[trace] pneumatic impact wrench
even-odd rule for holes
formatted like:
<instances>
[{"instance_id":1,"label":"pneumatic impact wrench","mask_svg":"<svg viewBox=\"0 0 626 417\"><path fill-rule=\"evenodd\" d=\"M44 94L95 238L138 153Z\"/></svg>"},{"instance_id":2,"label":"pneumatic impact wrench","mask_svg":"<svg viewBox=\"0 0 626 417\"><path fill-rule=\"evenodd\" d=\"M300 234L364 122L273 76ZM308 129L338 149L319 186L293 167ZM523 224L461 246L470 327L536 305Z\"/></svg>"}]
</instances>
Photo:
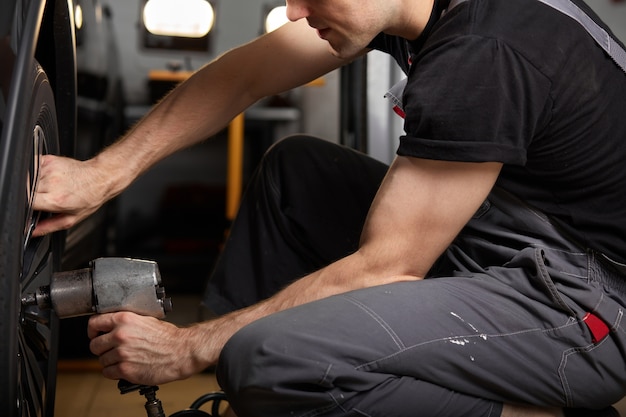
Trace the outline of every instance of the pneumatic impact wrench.
<instances>
[{"instance_id":1,"label":"pneumatic impact wrench","mask_svg":"<svg viewBox=\"0 0 626 417\"><path fill-rule=\"evenodd\" d=\"M151 316L161 319L172 309L171 299L167 297L161 283L161 277L156 262L125 258L98 258L90 263L88 268L71 271L54 273L49 286L40 287L35 293L28 294L21 300L24 305L38 306L41 310L52 309L61 318L65 318L121 311L128 311L147 316ZM155 393L159 387L153 386L136 385L122 380L117 384L122 394L138 390L147 400L145 407L149 417L165 417L160 401L156 397Z\"/></svg>"},{"instance_id":2,"label":"pneumatic impact wrench","mask_svg":"<svg viewBox=\"0 0 626 417\"><path fill-rule=\"evenodd\" d=\"M49 286L40 287L36 293L26 295L21 302L26 305L36 305L42 310L53 309L60 318L65 318L121 311L128 311L161 319L172 309L171 299L165 295L165 291L161 284L161 277L156 262L125 258L98 258L90 263L89 267L84 269L54 273Z\"/></svg>"}]
</instances>

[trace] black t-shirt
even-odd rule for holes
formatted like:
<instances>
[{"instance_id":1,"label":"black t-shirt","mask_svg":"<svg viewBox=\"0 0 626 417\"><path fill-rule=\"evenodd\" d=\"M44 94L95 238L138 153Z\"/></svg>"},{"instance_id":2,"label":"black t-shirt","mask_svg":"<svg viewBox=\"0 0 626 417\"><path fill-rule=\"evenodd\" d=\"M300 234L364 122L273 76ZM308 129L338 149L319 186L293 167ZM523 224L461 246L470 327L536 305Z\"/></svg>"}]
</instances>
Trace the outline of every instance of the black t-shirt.
<instances>
[{"instance_id":1,"label":"black t-shirt","mask_svg":"<svg viewBox=\"0 0 626 417\"><path fill-rule=\"evenodd\" d=\"M473 162L499 161L505 164L497 183L550 216L583 245L604 253L617 261L626 262L626 76L577 21L536 0L467 0L439 18L443 1L437 2L429 26L417 40L409 42L402 39L381 34L372 42L371 47L391 53L408 74L408 82L404 92L405 134L401 139L398 154L430 159ZM609 31L583 2L575 0L578 5Z\"/></svg>"}]
</instances>

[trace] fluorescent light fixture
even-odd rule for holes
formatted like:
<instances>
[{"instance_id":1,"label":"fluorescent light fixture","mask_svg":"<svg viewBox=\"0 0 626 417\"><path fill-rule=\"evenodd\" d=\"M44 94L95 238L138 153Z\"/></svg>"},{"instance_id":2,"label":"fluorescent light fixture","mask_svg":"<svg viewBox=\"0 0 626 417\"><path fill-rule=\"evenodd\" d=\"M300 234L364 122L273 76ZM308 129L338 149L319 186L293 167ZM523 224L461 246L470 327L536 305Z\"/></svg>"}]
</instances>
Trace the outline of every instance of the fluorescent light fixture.
<instances>
[{"instance_id":1,"label":"fluorescent light fixture","mask_svg":"<svg viewBox=\"0 0 626 417\"><path fill-rule=\"evenodd\" d=\"M199 38L206 36L212 28L215 20L215 15L212 5L206 0L148 0L143 10L143 18L144 24L147 30L154 35Z\"/></svg>"},{"instance_id":2,"label":"fluorescent light fixture","mask_svg":"<svg viewBox=\"0 0 626 417\"><path fill-rule=\"evenodd\" d=\"M265 22L265 29L266 33L272 32L289 21L286 14L286 6L279 6L274 8L267 14Z\"/></svg>"}]
</instances>

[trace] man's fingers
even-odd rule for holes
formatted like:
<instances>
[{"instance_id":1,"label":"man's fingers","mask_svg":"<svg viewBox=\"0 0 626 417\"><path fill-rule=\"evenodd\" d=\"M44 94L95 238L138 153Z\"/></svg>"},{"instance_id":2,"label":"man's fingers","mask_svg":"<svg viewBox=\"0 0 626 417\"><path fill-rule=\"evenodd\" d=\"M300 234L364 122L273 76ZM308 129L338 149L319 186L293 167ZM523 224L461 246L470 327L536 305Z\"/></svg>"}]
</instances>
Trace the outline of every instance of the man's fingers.
<instances>
[{"instance_id":1,"label":"man's fingers","mask_svg":"<svg viewBox=\"0 0 626 417\"><path fill-rule=\"evenodd\" d=\"M101 314L92 316L89 318L87 331L89 339L93 340L95 338L99 336L103 333L107 333L115 328L114 313L110 313L108 314Z\"/></svg>"},{"instance_id":2,"label":"man's fingers","mask_svg":"<svg viewBox=\"0 0 626 417\"><path fill-rule=\"evenodd\" d=\"M54 214L49 218L45 219L37 227L34 234L35 237L61 230L65 230L75 225L92 214L103 204L101 188L102 182L98 180L100 174L89 169L89 165L84 161L80 161L69 158L51 155L45 155L42 160L39 175L39 179L32 206L34 210Z\"/></svg>"},{"instance_id":3,"label":"man's fingers","mask_svg":"<svg viewBox=\"0 0 626 417\"><path fill-rule=\"evenodd\" d=\"M173 324L161 321L153 317L139 315L129 312L117 312L91 316L88 325L88 335L91 340L90 347L91 352L98 356L100 363L103 367L103 373L107 378L118 379L122 378L135 383L154 385L180 379L182 374L177 362L185 348L181 349L179 328ZM190 375L189 371L183 375Z\"/></svg>"},{"instance_id":4,"label":"man's fingers","mask_svg":"<svg viewBox=\"0 0 626 417\"><path fill-rule=\"evenodd\" d=\"M71 215L57 215L41 220L38 222L36 227L33 232L32 237L39 237L62 230L66 230L73 226L77 223L75 216Z\"/></svg>"},{"instance_id":5,"label":"man's fingers","mask_svg":"<svg viewBox=\"0 0 626 417\"><path fill-rule=\"evenodd\" d=\"M121 373L117 364L109 366L102 363L103 362L102 357L101 357L99 361L103 368L102 370L102 374L104 377L109 379L116 380L124 379L128 380L128 376L126 376ZM131 382L133 381L128 381Z\"/></svg>"}]
</instances>

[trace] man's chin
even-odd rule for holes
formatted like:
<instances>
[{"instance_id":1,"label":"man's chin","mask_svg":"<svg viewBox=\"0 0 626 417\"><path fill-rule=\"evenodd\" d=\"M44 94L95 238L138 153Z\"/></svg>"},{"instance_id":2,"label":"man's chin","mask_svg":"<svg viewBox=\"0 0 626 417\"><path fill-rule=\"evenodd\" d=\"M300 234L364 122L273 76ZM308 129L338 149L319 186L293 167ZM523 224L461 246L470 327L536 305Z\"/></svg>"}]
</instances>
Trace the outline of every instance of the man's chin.
<instances>
[{"instance_id":1,"label":"man's chin","mask_svg":"<svg viewBox=\"0 0 626 417\"><path fill-rule=\"evenodd\" d=\"M361 51L355 47L340 46L334 45L328 41L329 49L330 53L334 56L341 59L348 59L354 57Z\"/></svg>"}]
</instances>

